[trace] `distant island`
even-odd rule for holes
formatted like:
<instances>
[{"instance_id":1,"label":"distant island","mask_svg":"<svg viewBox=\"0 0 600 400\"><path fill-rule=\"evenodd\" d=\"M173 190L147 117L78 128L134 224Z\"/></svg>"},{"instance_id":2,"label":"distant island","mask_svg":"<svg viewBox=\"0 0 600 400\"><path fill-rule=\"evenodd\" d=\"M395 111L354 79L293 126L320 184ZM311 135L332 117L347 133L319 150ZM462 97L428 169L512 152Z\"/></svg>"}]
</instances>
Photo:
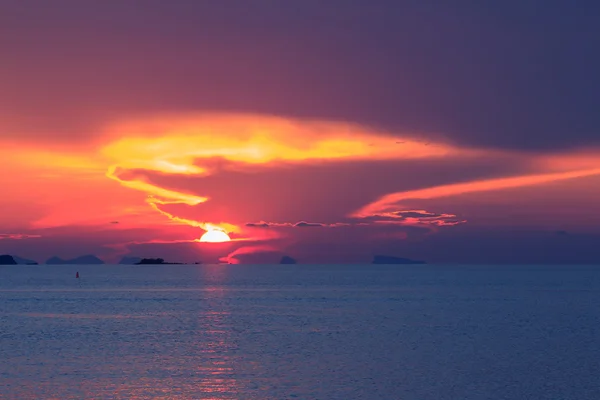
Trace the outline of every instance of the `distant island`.
<instances>
[{"instance_id":1,"label":"distant island","mask_svg":"<svg viewBox=\"0 0 600 400\"><path fill-rule=\"evenodd\" d=\"M94 255L85 255L71 259L62 259L56 256L52 257L44 263L48 265L102 265L106 263ZM119 264L124 265L173 265L196 264L203 264L200 262L190 263L172 262L168 262L161 258L144 258L129 256L121 258ZM426 264L426 261L412 259L385 255L374 255L371 264L406 265L415 265ZM38 265L35 261L7 254L0 255L0 265ZM298 264L297 260L290 256L284 254L279 261L279 265L289 265Z\"/></svg>"},{"instance_id":2,"label":"distant island","mask_svg":"<svg viewBox=\"0 0 600 400\"><path fill-rule=\"evenodd\" d=\"M0 255L0 265L17 265L17 263L13 257L9 255Z\"/></svg>"},{"instance_id":3,"label":"distant island","mask_svg":"<svg viewBox=\"0 0 600 400\"><path fill-rule=\"evenodd\" d=\"M0 265L37 265L38 263L32 260L30 260L10 255L0 255Z\"/></svg>"},{"instance_id":4,"label":"distant island","mask_svg":"<svg viewBox=\"0 0 600 400\"><path fill-rule=\"evenodd\" d=\"M400 265L421 264L426 264L425 261L414 260L406 258L382 255L375 255L373 259L372 264L395 264Z\"/></svg>"},{"instance_id":5,"label":"distant island","mask_svg":"<svg viewBox=\"0 0 600 400\"><path fill-rule=\"evenodd\" d=\"M165 262L165 260L161 258L144 258L139 261L139 262L135 263L135 265L180 265L184 263L179 263Z\"/></svg>"},{"instance_id":6,"label":"distant island","mask_svg":"<svg viewBox=\"0 0 600 400\"><path fill-rule=\"evenodd\" d=\"M47 260L45 264L50 265L71 265L75 264L84 265L96 265L105 264L104 261L93 255L85 255L73 259L65 260L55 256Z\"/></svg>"},{"instance_id":7,"label":"distant island","mask_svg":"<svg viewBox=\"0 0 600 400\"><path fill-rule=\"evenodd\" d=\"M24 265L38 265L38 262L37 262L33 260L23 258L16 256L12 256L17 263L17 264Z\"/></svg>"}]
</instances>

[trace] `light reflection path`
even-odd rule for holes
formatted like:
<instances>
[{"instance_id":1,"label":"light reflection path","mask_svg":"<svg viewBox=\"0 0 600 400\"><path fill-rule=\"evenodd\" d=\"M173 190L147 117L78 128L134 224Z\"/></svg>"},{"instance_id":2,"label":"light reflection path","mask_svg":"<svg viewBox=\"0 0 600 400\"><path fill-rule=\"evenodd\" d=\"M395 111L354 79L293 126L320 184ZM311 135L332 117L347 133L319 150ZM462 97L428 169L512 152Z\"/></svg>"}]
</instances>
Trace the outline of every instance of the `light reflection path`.
<instances>
[{"instance_id":1,"label":"light reflection path","mask_svg":"<svg viewBox=\"0 0 600 400\"><path fill-rule=\"evenodd\" d=\"M236 372L234 368L234 362L235 354L238 348L232 335L233 324L231 322L232 315L226 304L226 294L227 290L224 285L229 269L215 267L201 270L203 281L208 281L212 285L217 285L214 290L208 292L207 296L200 300L205 300L205 304L198 316L198 328L196 332L198 339L194 342L198 349L193 352L196 356L198 364L197 370L203 377L198 384L200 393L210 395L205 399L239 399L242 391L241 383L236 379Z\"/></svg>"},{"instance_id":2,"label":"light reflection path","mask_svg":"<svg viewBox=\"0 0 600 400\"><path fill-rule=\"evenodd\" d=\"M118 276L118 282L99 283L98 277L92 278L92 270L86 272L84 280L71 287L68 281L56 276L54 284L31 290L4 287L0 289L0 320L0 357L15 368L0 368L0 399L207 399L218 400L248 398L241 382L236 379L237 340L234 336L229 288L226 283L230 269L207 266L196 268L191 266L178 270L174 277L178 284L167 283L161 288L156 279L145 282L138 269ZM108 273L100 270L93 272L99 275ZM186 285L197 289L186 291Z\"/></svg>"},{"instance_id":3,"label":"light reflection path","mask_svg":"<svg viewBox=\"0 0 600 400\"><path fill-rule=\"evenodd\" d=\"M227 278L228 270L217 266L213 268L209 266L198 270L198 279L208 285L204 290L188 292L190 298L185 301L192 306L187 309L176 309L162 315L172 330L166 346L174 350L157 354L152 363L152 369L156 370L135 383L119 385L112 394L118 398L145 399L179 399L236 400L244 397L244 391L241 382L237 380L234 365L237 346L232 334L232 314L227 305L228 288L224 285ZM180 352L178 358L174 360L174 352ZM93 393L85 397L94 398ZM153 379L151 375L160 375Z\"/></svg>"}]
</instances>

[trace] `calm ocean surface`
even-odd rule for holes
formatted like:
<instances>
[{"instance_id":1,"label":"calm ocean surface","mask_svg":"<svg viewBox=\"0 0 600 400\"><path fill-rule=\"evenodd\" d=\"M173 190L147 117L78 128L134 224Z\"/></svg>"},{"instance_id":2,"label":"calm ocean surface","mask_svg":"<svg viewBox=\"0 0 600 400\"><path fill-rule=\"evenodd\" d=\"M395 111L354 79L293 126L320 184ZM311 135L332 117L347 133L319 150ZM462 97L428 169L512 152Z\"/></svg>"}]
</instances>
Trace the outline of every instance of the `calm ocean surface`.
<instances>
[{"instance_id":1,"label":"calm ocean surface","mask_svg":"<svg viewBox=\"0 0 600 400\"><path fill-rule=\"evenodd\" d=\"M178 266L0 266L0 399L322 399L405 399L426 400L509 399L600 400L600 267L490 266Z\"/></svg>"}]
</instances>

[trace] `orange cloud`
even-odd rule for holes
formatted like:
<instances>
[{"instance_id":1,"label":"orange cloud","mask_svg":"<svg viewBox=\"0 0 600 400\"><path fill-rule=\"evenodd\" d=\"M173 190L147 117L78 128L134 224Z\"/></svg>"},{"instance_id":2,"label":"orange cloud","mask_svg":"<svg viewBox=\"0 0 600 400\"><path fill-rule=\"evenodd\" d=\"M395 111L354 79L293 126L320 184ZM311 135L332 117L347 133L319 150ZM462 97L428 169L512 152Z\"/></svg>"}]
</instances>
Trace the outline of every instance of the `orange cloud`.
<instances>
[{"instance_id":1,"label":"orange cloud","mask_svg":"<svg viewBox=\"0 0 600 400\"><path fill-rule=\"evenodd\" d=\"M541 174L495 179L468 182L437 186L428 188L394 193L386 195L374 202L369 204L352 214L353 217L364 217L379 213L397 210L401 202L405 200L418 199L429 199L452 196L462 194L478 192L490 191L529 186L564 180L600 175L600 168L582 170L566 172Z\"/></svg>"},{"instance_id":2,"label":"orange cloud","mask_svg":"<svg viewBox=\"0 0 600 400\"><path fill-rule=\"evenodd\" d=\"M400 142L375 130L354 124L338 122L293 120L285 118L251 115L207 114L195 116L158 117L114 125L108 129L108 136L116 138L103 148L103 153L116 160L122 168L140 168L163 172L182 174L200 174L207 171L194 163L198 159L221 157L233 161L262 164L277 161L329 160L350 158L381 159L438 157L467 152L444 144L431 145L408 137Z\"/></svg>"},{"instance_id":3,"label":"orange cloud","mask_svg":"<svg viewBox=\"0 0 600 400\"><path fill-rule=\"evenodd\" d=\"M408 137L401 141L358 125L337 122L292 120L283 118L248 115L214 114L210 115L157 117L120 123L108 128L108 135L111 139L101 150L103 156L113 161L105 175L126 187L147 193L146 200L150 207L174 222L186 224L204 229L219 228L233 233L240 230L233 224L220 221L210 221L209 215L204 222L181 218L164 210L162 206L173 204L195 206L210 200L205 196L168 189L149 182L141 177L126 177L126 171L139 170L153 171L171 175L184 175L205 176L213 173L210 161L216 157L248 165L268 165L274 163L295 163L344 160L373 160L431 158L475 154L473 150L460 149L444 144L431 145Z\"/></svg>"},{"instance_id":4,"label":"orange cloud","mask_svg":"<svg viewBox=\"0 0 600 400\"><path fill-rule=\"evenodd\" d=\"M390 135L386 132L346 122L313 121L255 115L223 114L203 114L199 115L163 115L122 121L107 126L100 141L62 150L43 148L34 144L5 143L7 169L12 173L1 175L0 184L13 188L0 201L38 204L40 216L32 212L30 227L39 228L66 225L106 225L107 230L170 223L208 230L215 228L238 234L236 240L242 240L244 235L256 235L233 221L213 220L209 214L201 218L184 218L169 206L195 207L212 200L206 194L167 187L148 178L146 172L175 177L205 177L219 173L214 159L220 159L246 171L274 166L373 160L433 160L450 158L460 160L494 154L490 150L467 149L443 143L423 143L412 133ZM375 223L426 224L434 226L454 225L465 222L450 214L422 215L391 215L400 210L398 203L410 199L425 199L532 185L600 174L599 153L585 152L572 155L532 156L532 164L542 172L532 175L451 184L388 194L358 210L347 221L324 225L333 226L359 225L369 222L366 217L381 216ZM268 224L272 226L290 226L294 224L281 221ZM16 217L8 215L4 219L12 222ZM303 223L299 227L323 225ZM527 156L507 154L515 158Z\"/></svg>"},{"instance_id":5,"label":"orange cloud","mask_svg":"<svg viewBox=\"0 0 600 400\"><path fill-rule=\"evenodd\" d=\"M537 157L534 164L548 171L569 171L591 169L600 167L600 149L596 148L592 148L590 149L582 149L566 154L557 154L541 155Z\"/></svg>"},{"instance_id":6,"label":"orange cloud","mask_svg":"<svg viewBox=\"0 0 600 400\"><path fill-rule=\"evenodd\" d=\"M39 148L33 143L0 143L6 153L2 156L4 173L0 174L0 186L10 189L3 192L0 202L4 210L15 208L17 212L0 215L0 222L4 225L12 225L24 228L44 228L68 225L106 224L112 220L119 219L125 215L131 217L139 212L133 210L140 195L111 184L104 176L107 165L106 160L89 148L66 148L61 151L48 148Z\"/></svg>"}]
</instances>

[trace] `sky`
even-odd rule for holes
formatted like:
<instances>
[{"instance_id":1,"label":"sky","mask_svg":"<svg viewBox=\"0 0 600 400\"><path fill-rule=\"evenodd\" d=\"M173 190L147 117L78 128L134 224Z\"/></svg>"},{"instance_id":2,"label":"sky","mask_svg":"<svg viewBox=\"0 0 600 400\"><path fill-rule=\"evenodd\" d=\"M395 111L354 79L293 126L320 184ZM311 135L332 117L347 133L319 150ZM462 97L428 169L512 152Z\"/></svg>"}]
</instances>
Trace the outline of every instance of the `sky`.
<instances>
[{"instance_id":1,"label":"sky","mask_svg":"<svg viewBox=\"0 0 600 400\"><path fill-rule=\"evenodd\" d=\"M159 257L178 262L276 263L285 254L303 263L368 263L376 253L438 263L600 263L600 74L600 2L511 0L501 2L406 0L171 0L0 0L0 252L42 261L52 256L68 258L90 253L112 263L124 256ZM198 242L205 231L224 230L233 240L222 243Z\"/></svg>"}]
</instances>

